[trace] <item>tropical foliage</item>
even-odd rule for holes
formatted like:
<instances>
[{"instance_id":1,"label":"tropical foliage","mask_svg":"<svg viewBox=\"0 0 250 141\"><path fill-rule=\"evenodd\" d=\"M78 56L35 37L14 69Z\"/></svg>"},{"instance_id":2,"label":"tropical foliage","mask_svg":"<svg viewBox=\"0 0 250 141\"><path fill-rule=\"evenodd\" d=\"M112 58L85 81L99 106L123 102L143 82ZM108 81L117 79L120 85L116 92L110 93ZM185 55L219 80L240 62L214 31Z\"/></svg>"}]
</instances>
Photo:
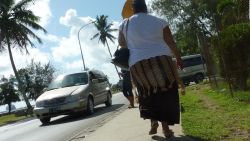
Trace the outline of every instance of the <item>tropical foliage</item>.
<instances>
[{"instance_id":1,"label":"tropical foliage","mask_svg":"<svg viewBox=\"0 0 250 141\"><path fill-rule=\"evenodd\" d=\"M2 79L1 77L0 83L1 81L0 88L0 105L1 105L7 104L8 106L8 110L10 114L11 111L11 103L13 102L20 101L20 99L17 91L15 87L16 87L14 79L8 79L4 77Z\"/></svg>"},{"instance_id":2,"label":"tropical foliage","mask_svg":"<svg viewBox=\"0 0 250 141\"><path fill-rule=\"evenodd\" d=\"M104 46L106 46L107 45L110 56L112 57L112 55L108 42L108 40L112 41L114 44L114 39L117 39L110 33L118 30L116 29L112 29L113 24L112 23L108 23L107 20L108 16L102 15L101 16L97 16L96 18L96 22L94 24L98 31L99 32L95 34L91 39L93 39L98 38L100 42L101 41Z\"/></svg>"},{"instance_id":3,"label":"tropical foliage","mask_svg":"<svg viewBox=\"0 0 250 141\"><path fill-rule=\"evenodd\" d=\"M12 51L13 48L18 48L21 52L24 51L28 54L28 48L29 46L34 47L34 44L31 39L35 39L38 43L42 43L41 39L34 33L34 30L40 30L46 33L45 29L38 24L40 18L37 16L30 10L27 8L32 4L33 4L34 0L22 0L16 3L15 4L15 0L1 0L0 5L0 51L7 49L9 54L10 59L13 70L19 85L20 88L22 84L20 79L15 65L13 56ZM23 96L28 108L32 108L25 94L23 94Z\"/></svg>"},{"instance_id":4,"label":"tropical foliage","mask_svg":"<svg viewBox=\"0 0 250 141\"><path fill-rule=\"evenodd\" d=\"M214 38L215 42L214 43L215 48L214 48L217 53L217 58L219 58L219 62L222 74L226 74L227 79L230 85L231 85L236 89L247 90L247 82L249 69L248 62L250 58L249 51L250 53L250 46L249 42L250 32L250 23L248 17L248 8L245 4L249 5L249 1L245 0L223 0L218 3L217 8L217 12L221 18L221 30L218 35L219 36L215 35Z\"/></svg>"},{"instance_id":5,"label":"tropical foliage","mask_svg":"<svg viewBox=\"0 0 250 141\"><path fill-rule=\"evenodd\" d=\"M55 68L49 63L43 65L39 62L37 63L32 60L32 62L26 67L19 70L18 69L18 73L23 84L20 90L23 93L27 94L29 99L34 99L34 100L39 96L40 96L44 89L47 88L47 87L54 77Z\"/></svg>"},{"instance_id":6,"label":"tropical foliage","mask_svg":"<svg viewBox=\"0 0 250 141\"><path fill-rule=\"evenodd\" d=\"M249 0L213 0L209 1L197 0L182 0L178 1L166 0L155 0L152 4L152 9L156 12L167 18L176 31L176 39L178 47L181 49L183 55L192 54L199 51L199 48L196 47L200 45L201 52L204 56L207 62L208 73L211 74L215 71L214 62L213 60L217 60L220 66L223 77L227 77L226 79L230 84L234 79L238 88L242 89L246 89L246 79L239 80L241 74L245 74L245 73L246 69L242 69L238 68L238 76L230 75L234 72L232 64L236 64L242 66L247 66L245 61L238 62L241 60L248 60L250 56L242 55L241 54L247 53L245 49L250 48L248 41L250 36L248 30L249 18L248 20ZM217 53L216 58L212 55L214 51ZM225 65L226 62L230 62L231 66ZM234 54L234 58L232 58L232 54ZM243 76L247 78L247 75Z\"/></svg>"},{"instance_id":7,"label":"tropical foliage","mask_svg":"<svg viewBox=\"0 0 250 141\"><path fill-rule=\"evenodd\" d=\"M91 39L91 40L97 38L98 38L99 42L100 40L104 46L107 46L110 56L112 59L112 55L109 44L108 45L108 40L112 41L114 44L114 39L116 39L111 33L115 31L117 31L117 29L113 29L112 27L113 25L112 23L108 23L107 19L108 17L109 16L102 15L101 16L97 16L96 18L96 22L94 22L94 24L96 28L98 31L99 32L95 34ZM115 65L115 68L120 79L121 79L118 73L119 73L117 68Z\"/></svg>"}]
</instances>

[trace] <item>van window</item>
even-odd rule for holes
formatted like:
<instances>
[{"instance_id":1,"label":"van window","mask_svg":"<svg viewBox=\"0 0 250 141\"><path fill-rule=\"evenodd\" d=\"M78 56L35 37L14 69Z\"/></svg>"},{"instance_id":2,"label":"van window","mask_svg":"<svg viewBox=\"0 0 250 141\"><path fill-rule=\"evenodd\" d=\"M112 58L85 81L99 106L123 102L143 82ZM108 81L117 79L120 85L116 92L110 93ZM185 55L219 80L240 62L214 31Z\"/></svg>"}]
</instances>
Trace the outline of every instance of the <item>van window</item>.
<instances>
[{"instance_id":1,"label":"van window","mask_svg":"<svg viewBox=\"0 0 250 141\"><path fill-rule=\"evenodd\" d=\"M203 61L201 56L192 58L183 59L183 63L184 67L188 67L192 66L199 65L203 64Z\"/></svg>"},{"instance_id":2,"label":"van window","mask_svg":"<svg viewBox=\"0 0 250 141\"><path fill-rule=\"evenodd\" d=\"M98 81L99 83L107 81L107 77L104 75L105 74L100 71L92 71L91 74L92 74L92 78L97 79L98 79Z\"/></svg>"},{"instance_id":3,"label":"van window","mask_svg":"<svg viewBox=\"0 0 250 141\"><path fill-rule=\"evenodd\" d=\"M88 83L88 77L87 73L74 73L76 74L71 74L63 76L59 76L54 80L52 81L48 87L48 90L56 89L60 88L69 87L73 86L84 85Z\"/></svg>"}]
</instances>

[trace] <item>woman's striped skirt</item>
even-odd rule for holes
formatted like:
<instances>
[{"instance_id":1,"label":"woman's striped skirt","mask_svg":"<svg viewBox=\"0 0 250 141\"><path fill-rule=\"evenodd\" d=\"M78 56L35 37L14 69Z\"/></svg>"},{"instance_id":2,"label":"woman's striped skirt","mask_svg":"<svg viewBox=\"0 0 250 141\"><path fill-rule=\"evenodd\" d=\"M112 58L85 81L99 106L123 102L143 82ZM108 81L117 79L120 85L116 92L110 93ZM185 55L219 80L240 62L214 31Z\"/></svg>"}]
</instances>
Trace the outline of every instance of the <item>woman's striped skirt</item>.
<instances>
[{"instance_id":1,"label":"woman's striped skirt","mask_svg":"<svg viewBox=\"0 0 250 141\"><path fill-rule=\"evenodd\" d=\"M177 124L179 123L180 115L179 101L178 88L176 77L177 70L173 63L172 58L168 56L159 56L140 61L130 67L130 71L132 76L133 82L137 88L139 95L139 104L140 114L142 118L147 119L152 119L160 121L166 121L170 125Z\"/></svg>"}]
</instances>

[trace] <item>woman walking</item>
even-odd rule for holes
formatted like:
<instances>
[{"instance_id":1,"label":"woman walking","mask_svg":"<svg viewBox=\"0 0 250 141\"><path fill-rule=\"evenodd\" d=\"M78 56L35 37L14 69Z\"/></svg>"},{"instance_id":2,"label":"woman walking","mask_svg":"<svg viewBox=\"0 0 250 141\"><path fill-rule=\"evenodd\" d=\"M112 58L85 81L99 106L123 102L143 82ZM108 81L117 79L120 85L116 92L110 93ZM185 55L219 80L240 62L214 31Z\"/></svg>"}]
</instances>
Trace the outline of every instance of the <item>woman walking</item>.
<instances>
[{"instance_id":1,"label":"woman walking","mask_svg":"<svg viewBox=\"0 0 250 141\"><path fill-rule=\"evenodd\" d=\"M144 0L132 0L133 15L127 19L124 20L120 26L119 31L119 43L121 47L126 47L130 50L129 64L130 70L134 84L135 84L139 93L139 108L141 117L145 119L151 119L151 128L148 134L157 134L158 122L159 120L162 124L163 132L166 138L173 136L173 132L169 129L168 125L178 124L180 120L180 114L178 88L178 82L180 82L177 72L177 68L172 60L172 56L175 56L178 67L182 68L182 63L180 55L178 52L171 32L168 23L162 19L147 14L147 7Z\"/></svg>"},{"instance_id":2,"label":"woman walking","mask_svg":"<svg viewBox=\"0 0 250 141\"><path fill-rule=\"evenodd\" d=\"M129 70L121 69L121 71L120 75L121 75L123 79L122 84L122 90L123 94L128 100L130 104L128 107L129 108L134 108L134 97L132 89L132 85L131 80L130 72Z\"/></svg>"}]
</instances>

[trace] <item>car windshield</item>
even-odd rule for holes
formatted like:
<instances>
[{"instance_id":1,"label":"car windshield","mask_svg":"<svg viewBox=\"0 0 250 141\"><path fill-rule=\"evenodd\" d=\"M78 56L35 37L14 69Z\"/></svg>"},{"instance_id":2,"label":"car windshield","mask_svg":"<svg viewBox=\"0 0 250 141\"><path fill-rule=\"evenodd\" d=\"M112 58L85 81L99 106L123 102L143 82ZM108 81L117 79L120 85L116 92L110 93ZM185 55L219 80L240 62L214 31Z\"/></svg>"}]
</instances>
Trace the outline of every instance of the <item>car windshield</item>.
<instances>
[{"instance_id":1,"label":"car windshield","mask_svg":"<svg viewBox=\"0 0 250 141\"><path fill-rule=\"evenodd\" d=\"M84 85L88 83L88 77L87 73L78 73L74 74L67 75L61 76L59 76L54 80L49 84L51 85L49 85L47 90L49 90L61 88L73 86Z\"/></svg>"}]
</instances>

